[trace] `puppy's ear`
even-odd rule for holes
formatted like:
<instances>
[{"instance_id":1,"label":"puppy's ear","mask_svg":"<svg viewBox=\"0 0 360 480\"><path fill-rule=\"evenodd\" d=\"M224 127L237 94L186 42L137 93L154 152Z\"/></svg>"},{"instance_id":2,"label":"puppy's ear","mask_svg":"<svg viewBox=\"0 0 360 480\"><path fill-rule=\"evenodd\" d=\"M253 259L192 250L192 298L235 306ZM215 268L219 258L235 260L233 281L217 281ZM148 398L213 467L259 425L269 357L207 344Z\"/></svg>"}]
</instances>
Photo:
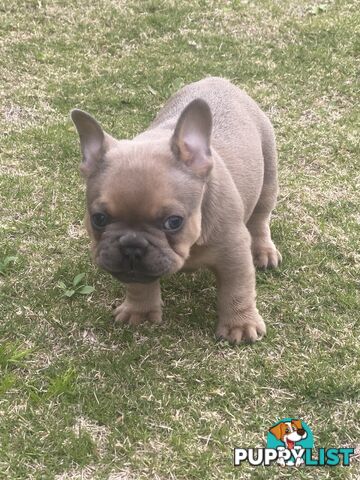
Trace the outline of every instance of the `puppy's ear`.
<instances>
[{"instance_id":1,"label":"puppy's ear","mask_svg":"<svg viewBox=\"0 0 360 480\"><path fill-rule=\"evenodd\" d=\"M104 152L105 134L98 122L89 114L79 109L75 109L71 111L71 118L75 125L79 135L81 148L83 159L80 169L84 176L88 176L95 168L97 163L101 158Z\"/></svg>"},{"instance_id":2,"label":"puppy's ear","mask_svg":"<svg viewBox=\"0 0 360 480\"><path fill-rule=\"evenodd\" d=\"M290 422L297 428L295 429L300 429L302 428L302 424L301 420L297 419L294 419Z\"/></svg>"},{"instance_id":3,"label":"puppy's ear","mask_svg":"<svg viewBox=\"0 0 360 480\"><path fill-rule=\"evenodd\" d=\"M282 423L279 424L274 426L269 430L279 441L282 437Z\"/></svg>"},{"instance_id":4,"label":"puppy's ear","mask_svg":"<svg viewBox=\"0 0 360 480\"><path fill-rule=\"evenodd\" d=\"M171 149L177 159L183 162L198 176L205 177L210 171L213 165L211 154L210 145L212 125L212 117L210 109L207 103L203 100L199 98L192 101L182 112L176 126L171 142Z\"/></svg>"}]
</instances>

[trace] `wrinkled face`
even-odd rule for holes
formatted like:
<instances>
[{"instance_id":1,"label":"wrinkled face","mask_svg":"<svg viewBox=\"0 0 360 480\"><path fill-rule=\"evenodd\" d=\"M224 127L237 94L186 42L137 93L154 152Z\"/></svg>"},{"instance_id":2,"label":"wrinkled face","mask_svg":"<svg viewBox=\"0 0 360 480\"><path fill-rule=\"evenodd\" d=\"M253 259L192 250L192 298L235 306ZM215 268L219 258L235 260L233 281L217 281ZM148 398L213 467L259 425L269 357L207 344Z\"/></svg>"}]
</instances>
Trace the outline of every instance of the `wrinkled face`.
<instances>
[{"instance_id":1,"label":"wrinkled face","mask_svg":"<svg viewBox=\"0 0 360 480\"><path fill-rule=\"evenodd\" d=\"M201 234L201 206L206 180L213 166L210 144L212 118L209 106L202 99L195 99L187 105L180 115L173 132L164 129L147 131L140 139L130 141L124 140L119 141L105 133L95 119L85 112L75 109L70 113L79 134L82 156L81 171L86 180L87 192L87 228L94 242L95 258L98 265L123 282L151 282L164 275L175 272L183 266L191 247Z\"/></svg>"},{"instance_id":2,"label":"wrinkled face","mask_svg":"<svg viewBox=\"0 0 360 480\"><path fill-rule=\"evenodd\" d=\"M190 174L174 159L167 142L152 145L126 141L120 141L104 155L102 162L95 175L90 175L87 181L87 205L88 209L87 228L95 244L95 259L98 265L123 282L151 282L164 275L172 273L182 268L191 247L199 237L201 232L201 204L204 187L204 181Z\"/></svg>"}]
</instances>

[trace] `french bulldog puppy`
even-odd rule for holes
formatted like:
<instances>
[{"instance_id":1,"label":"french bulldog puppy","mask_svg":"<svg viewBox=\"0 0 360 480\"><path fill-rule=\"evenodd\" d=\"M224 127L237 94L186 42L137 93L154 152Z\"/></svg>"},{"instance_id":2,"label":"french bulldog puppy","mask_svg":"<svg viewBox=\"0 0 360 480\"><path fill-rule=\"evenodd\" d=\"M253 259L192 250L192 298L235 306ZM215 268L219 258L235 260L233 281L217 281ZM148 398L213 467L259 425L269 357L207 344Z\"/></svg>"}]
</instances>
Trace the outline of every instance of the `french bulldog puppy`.
<instances>
[{"instance_id":1,"label":"french bulldog puppy","mask_svg":"<svg viewBox=\"0 0 360 480\"><path fill-rule=\"evenodd\" d=\"M249 96L227 80L220 78L207 78L186 86L171 97L148 128L131 140L117 140L105 132L93 117L77 108L70 114L79 134L82 154L81 172L86 181L87 211L86 226L93 243L94 259L99 266L127 285L126 299L114 310L116 322L137 325L146 320L160 324L162 317L162 304L159 278L181 270L194 270L205 266L216 275L218 322L215 336L235 344L242 342L254 342L265 334L265 325L256 307L255 274L254 265L264 269L277 266L281 258L271 238L269 225L271 213L275 205L278 190L275 137L270 121Z\"/></svg>"}]
</instances>

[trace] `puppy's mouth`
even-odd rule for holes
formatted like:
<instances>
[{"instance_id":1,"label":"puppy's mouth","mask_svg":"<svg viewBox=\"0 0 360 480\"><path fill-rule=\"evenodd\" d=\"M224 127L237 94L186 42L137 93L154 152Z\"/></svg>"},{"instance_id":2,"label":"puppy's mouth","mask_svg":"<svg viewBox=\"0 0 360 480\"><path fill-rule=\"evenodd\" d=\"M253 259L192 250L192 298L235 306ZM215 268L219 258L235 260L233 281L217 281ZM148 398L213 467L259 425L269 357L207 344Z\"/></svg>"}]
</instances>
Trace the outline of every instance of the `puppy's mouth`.
<instances>
[{"instance_id":1,"label":"puppy's mouth","mask_svg":"<svg viewBox=\"0 0 360 480\"><path fill-rule=\"evenodd\" d=\"M109 271L109 273L118 280L124 283L150 283L155 281L161 277L158 275L152 275L141 272L134 271L122 272L113 272Z\"/></svg>"},{"instance_id":2,"label":"puppy's mouth","mask_svg":"<svg viewBox=\"0 0 360 480\"><path fill-rule=\"evenodd\" d=\"M127 247L119 248L116 240L119 236L114 236L105 239L97 245L95 260L99 267L105 270L122 283L151 283L166 275L178 270L176 263L167 251L164 251L158 246L149 241L145 249L131 245Z\"/></svg>"},{"instance_id":3,"label":"puppy's mouth","mask_svg":"<svg viewBox=\"0 0 360 480\"><path fill-rule=\"evenodd\" d=\"M286 439L286 447L290 450L292 450L293 449L295 445L295 441L289 440L291 439Z\"/></svg>"},{"instance_id":4,"label":"puppy's mouth","mask_svg":"<svg viewBox=\"0 0 360 480\"><path fill-rule=\"evenodd\" d=\"M124 283L150 283L155 281L167 273L166 271L158 271L154 272L148 269L134 266L131 268L121 268L121 266L109 265L108 262L98 261L98 265L109 273L115 278L120 281Z\"/></svg>"},{"instance_id":5,"label":"puppy's mouth","mask_svg":"<svg viewBox=\"0 0 360 480\"><path fill-rule=\"evenodd\" d=\"M158 272L154 273L138 267L128 268L124 269L120 267L118 268L114 267L114 265L110 265L106 262L98 262L98 265L109 273L115 278L120 281L124 283L150 283L155 281L160 278L163 274L163 272Z\"/></svg>"}]
</instances>

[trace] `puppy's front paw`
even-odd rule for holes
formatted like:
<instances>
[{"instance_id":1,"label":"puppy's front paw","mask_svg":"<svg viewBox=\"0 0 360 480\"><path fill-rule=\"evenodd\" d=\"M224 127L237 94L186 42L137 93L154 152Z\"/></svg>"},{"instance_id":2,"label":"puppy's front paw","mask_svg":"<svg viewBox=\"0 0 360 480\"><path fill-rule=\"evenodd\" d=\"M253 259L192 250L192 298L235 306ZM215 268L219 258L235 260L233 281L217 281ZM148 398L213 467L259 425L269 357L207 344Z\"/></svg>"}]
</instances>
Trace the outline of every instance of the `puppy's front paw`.
<instances>
[{"instance_id":1,"label":"puppy's front paw","mask_svg":"<svg viewBox=\"0 0 360 480\"><path fill-rule=\"evenodd\" d=\"M147 311L139 311L136 306L124 301L122 304L115 308L113 312L114 320L116 323L127 324L131 326L136 326L146 321L150 321L151 323L158 324L162 323L162 313L161 308L152 310L150 309Z\"/></svg>"},{"instance_id":2,"label":"puppy's front paw","mask_svg":"<svg viewBox=\"0 0 360 480\"><path fill-rule=\"evenodd\" d=\"M242 342L247 343L253 343L262 338L266 332L266 327L262 318L259 314L256 309L253 309L249 312L245 312L242 314L234 314L234 317L227 319L221 319L220 317L216 332L216 336L218 340L224 339L233 344L238 344Z\"/></svg>"},{"instance_id":3,"label":"puppy's front paw","mask_svg":"<svg viewBox=\"0 0 360 480\"><path fill-rule=\"evenodd\" d=\"M276 249L275 245L271 242L271 244L253 245L252 248L252 252L254 265L260 269L264 269L277 268L281 262L282 258L280 252Z\"/></svg>"}]
</instances>

